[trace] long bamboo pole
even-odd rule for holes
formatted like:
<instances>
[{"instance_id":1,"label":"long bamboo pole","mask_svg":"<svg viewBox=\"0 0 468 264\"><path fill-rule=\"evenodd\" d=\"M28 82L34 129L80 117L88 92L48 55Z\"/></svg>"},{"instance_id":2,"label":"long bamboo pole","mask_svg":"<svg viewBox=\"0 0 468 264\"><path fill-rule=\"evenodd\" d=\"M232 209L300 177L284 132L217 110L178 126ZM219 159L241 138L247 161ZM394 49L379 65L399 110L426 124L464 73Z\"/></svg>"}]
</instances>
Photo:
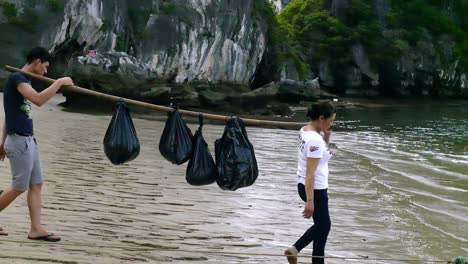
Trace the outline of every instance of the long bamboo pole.
<instances>
[{"instance_id":1,"label":"long bamboo pole","mask_svg":"<svg viewBox=\"0 0 468 264\"><path fill-rule=\"evenodd\" d=\"M173 110L173 108L139 101L131 99L119 97L83 88L78 86L72 85L63 87L69 91L92 96L116 102L123 100L128 104L147 108L165 112L169 112ZM289 129L298 129L304 125L304 123L298 122L288 122L280 121L264 120L245 118L240 118L244 121L245 125L251 126L266 127ZM20 72L32 78L51 84L55 81L54 79L32 73L23 71L19 69L5 64L5 70L12 72ZM216 115L217 114L202 113L204 118L212 120L221 121L225 122L229 120L230 116ZM188 116L198 117L201 112L197 112L179 109L180 114Z\"/></svg>"}]
</instances>

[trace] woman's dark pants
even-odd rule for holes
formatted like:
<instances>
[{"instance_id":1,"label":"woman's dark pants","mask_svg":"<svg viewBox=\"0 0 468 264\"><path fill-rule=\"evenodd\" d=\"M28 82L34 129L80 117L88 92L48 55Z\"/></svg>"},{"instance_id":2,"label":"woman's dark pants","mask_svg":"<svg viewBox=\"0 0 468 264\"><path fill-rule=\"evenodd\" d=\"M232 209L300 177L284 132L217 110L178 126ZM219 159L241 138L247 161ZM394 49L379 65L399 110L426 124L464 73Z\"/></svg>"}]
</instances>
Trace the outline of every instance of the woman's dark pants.
<instances>
[{"instance_id":1,"label":"woman's dark pants","mask_svg":"<svg viewBox=\"0 0 468 264\"><path fill-rule=\"evenodd\" d=\"M313 216L314 225L307 230L302 236L294 245L299 252L313 241L313 252L312 256L324 256L325 247L328 235L330 230L331 224L329 213L328 205L328 201L327 189L321 190L314 190L314 211ZM298 192L302 200L306 203L306 193L304 184L300 183L298 185ZM313 258L312 261L313 264L323 264L325 259L321 258Z\"/></svg>"}]
</instances>

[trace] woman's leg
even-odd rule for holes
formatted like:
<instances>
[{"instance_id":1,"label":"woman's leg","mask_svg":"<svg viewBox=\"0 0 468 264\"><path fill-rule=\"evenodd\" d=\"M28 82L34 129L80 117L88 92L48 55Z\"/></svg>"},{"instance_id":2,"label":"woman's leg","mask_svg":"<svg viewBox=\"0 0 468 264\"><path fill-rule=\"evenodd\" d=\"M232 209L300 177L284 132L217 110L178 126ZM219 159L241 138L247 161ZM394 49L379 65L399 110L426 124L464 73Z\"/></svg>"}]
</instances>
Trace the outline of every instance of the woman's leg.
<instances>
[{"instance_id":1,"label":"woman's leg","mask_svg":"<svg viewBox=\"0 0 468 264\"><path fill-rule=\"evenodd\" d=\"M284 253L287 257L289 264L297 264L297 258L298 252L303 248L301 247L299 251L296 247L297 247L297 241L296 244L287 249ZM301 199L305 202L306 202L306 196L305 187L303 184L299 183L298 183L297 187L298 189L298 193ZM307 242L302 242L305 243Z\"/></svg>"},{"instance_id":2,"label":"woman's leg","mask_svg":"<svg viewBox=\"0 0 468 264\"><path fill-rule=\"evenodd\" d=\"M309 245L312 241L320 239L324 237L326 232L328 236L329 225L326 223L329 223L328 209L328 205L324 205L324 202L328 203L327 200L326 190L314 190L314 211L313 216L314 225L308 229L294 245L295 248L300 252L304 248ZM298 191L300 196L302 200L306 201L306 195L305 188L303 184L298 184ZM326 229L328 225L328 230Z\"/></svg>"},{"instance_id":3,"label":"woman's leg","mask_svg":"<svg viewBox=\"0 0 468 264\"><path fill-rule=\"evenodd\" d=\"M314 225L305 232L294 245L291 251L297 250L295 251L299 252L313 241L314 241L313 250L313 256L324 256L324 251L326 242L330 228L331 224L329 215L328 204L328 199L327 190L314 190L314 211L313 215ZM298 184L298 192L302 200L306 201L306 195L305 188L303 184ZM324 258L314 258L313 261L314 264L324 263Z\"/></svg>"},{"instance_id":4,"label":"woman's leg","mask_svg":"<svg viewBox=\"0 0 468 264\"><path fill-rule=\"evenodd\" d=\"M313 241L313 251L312 256L325 256L325 247L327 240L328 235L331 227L331 223L329 214L328 203L328 199L327 190L320 190L314 194L318 197L318 201L315 205L317 209L317 214L314 219L315 225L313 226L317 226L317 233L316 237ZM313 258L312 261L313 264L324 264L324 258Z\"/></svg>"}]
</instances>

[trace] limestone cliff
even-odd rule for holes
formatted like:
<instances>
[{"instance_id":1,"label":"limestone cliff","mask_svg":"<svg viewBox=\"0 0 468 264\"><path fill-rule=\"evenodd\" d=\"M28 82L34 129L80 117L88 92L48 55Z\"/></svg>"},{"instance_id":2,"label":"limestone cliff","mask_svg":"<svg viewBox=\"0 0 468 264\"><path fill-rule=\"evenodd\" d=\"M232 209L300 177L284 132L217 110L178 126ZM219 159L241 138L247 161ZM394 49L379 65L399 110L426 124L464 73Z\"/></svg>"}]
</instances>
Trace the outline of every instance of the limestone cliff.
<instances>
[{"instance_id":1,"label":"limestone cliff","mask_svg":"<svg viewBox=\"0 0 468 264\"><path fill-rule=\"evenodd\" d=\"M22 66L25 52L33 46L40 45L50 49L54 57L50 76L71 75L78 84L98 90L134 97L148 97L155 100L176 95L192 102L196 101L219 105L226 99L262 86L271 87L272 80L282 93L281 97L314 99L320 92L318 83L338 93L350 95L412 95L416 94L447 95L467 94L466 61L460 61L460 36L466 36L466 18L459 17L456 22L465 26L455 29L447 24L454 17L461 0L444 0L439 13L436 7L421 0L297 0L103 0L0 0L0 64ZM407 22L413 18L425 21L424 10L439 28ZM89 48L97 51L97 56L84 56ZM443 14L442 22L433 14ZM6 71L0 71L0 79L6 76ZM306 4L308 8L297 8ZM468 5L460 4L465 9Z\"/></svg>"},{"instance_id":2,"label":"limestone cliff","mask_svg":"<svg viewBox=\"0 0 468 264\"><path fill-rule=\"evenodd\" d=\"M17 9L15 15L7 15L3 12L0 22L0 29L8 34L2 34L3 57L1 62L17 64L22 58L23 53L32 45L41 45L48 48L61 60L63 66L91 47L101 53L112 51L125 52L134 57L159 79L180 83L198 80L210 82L229 82L243 85L247 85L262 57L266 46L265 37L266 27L261 18L255 14L251 0L232 1L228 0L181 0L177 1L163 0L134 1L130 0L92 0L42 1L23 0L2 2L12 4L9 8Z\"/></svg>"}]
</instances>

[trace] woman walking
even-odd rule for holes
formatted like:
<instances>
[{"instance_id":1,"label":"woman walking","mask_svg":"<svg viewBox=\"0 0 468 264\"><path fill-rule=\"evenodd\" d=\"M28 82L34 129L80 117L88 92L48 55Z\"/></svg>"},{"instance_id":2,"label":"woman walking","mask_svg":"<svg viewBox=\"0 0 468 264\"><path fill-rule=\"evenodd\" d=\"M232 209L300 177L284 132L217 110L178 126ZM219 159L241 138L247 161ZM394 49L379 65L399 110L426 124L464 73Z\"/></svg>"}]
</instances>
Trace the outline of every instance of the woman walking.
<instances>
[{"instance_id":1,"label":"woman walking","mask_svg":"<svg viewBox=\"0 0 468 264\"><path fill-rule=\"evenodd\" d=\"M307 230L292 247L288 248L285 252L287 259L290 264L296 264L298 252L299 252L313 241L312 264L320 264L324 263L324 254L326 242L331 225L328 206L328 162L332 155L328 147L328 143L331 135L331 127L336 116L336 108L329 102L319 102L312 105L307 114L310 120L308 124L300 129L298 140L298 167L297 171L298 179L298 192L305 205L303 213L303 217L308 219L312 217L315 224Z\"/></svg>"}]
</instances>

